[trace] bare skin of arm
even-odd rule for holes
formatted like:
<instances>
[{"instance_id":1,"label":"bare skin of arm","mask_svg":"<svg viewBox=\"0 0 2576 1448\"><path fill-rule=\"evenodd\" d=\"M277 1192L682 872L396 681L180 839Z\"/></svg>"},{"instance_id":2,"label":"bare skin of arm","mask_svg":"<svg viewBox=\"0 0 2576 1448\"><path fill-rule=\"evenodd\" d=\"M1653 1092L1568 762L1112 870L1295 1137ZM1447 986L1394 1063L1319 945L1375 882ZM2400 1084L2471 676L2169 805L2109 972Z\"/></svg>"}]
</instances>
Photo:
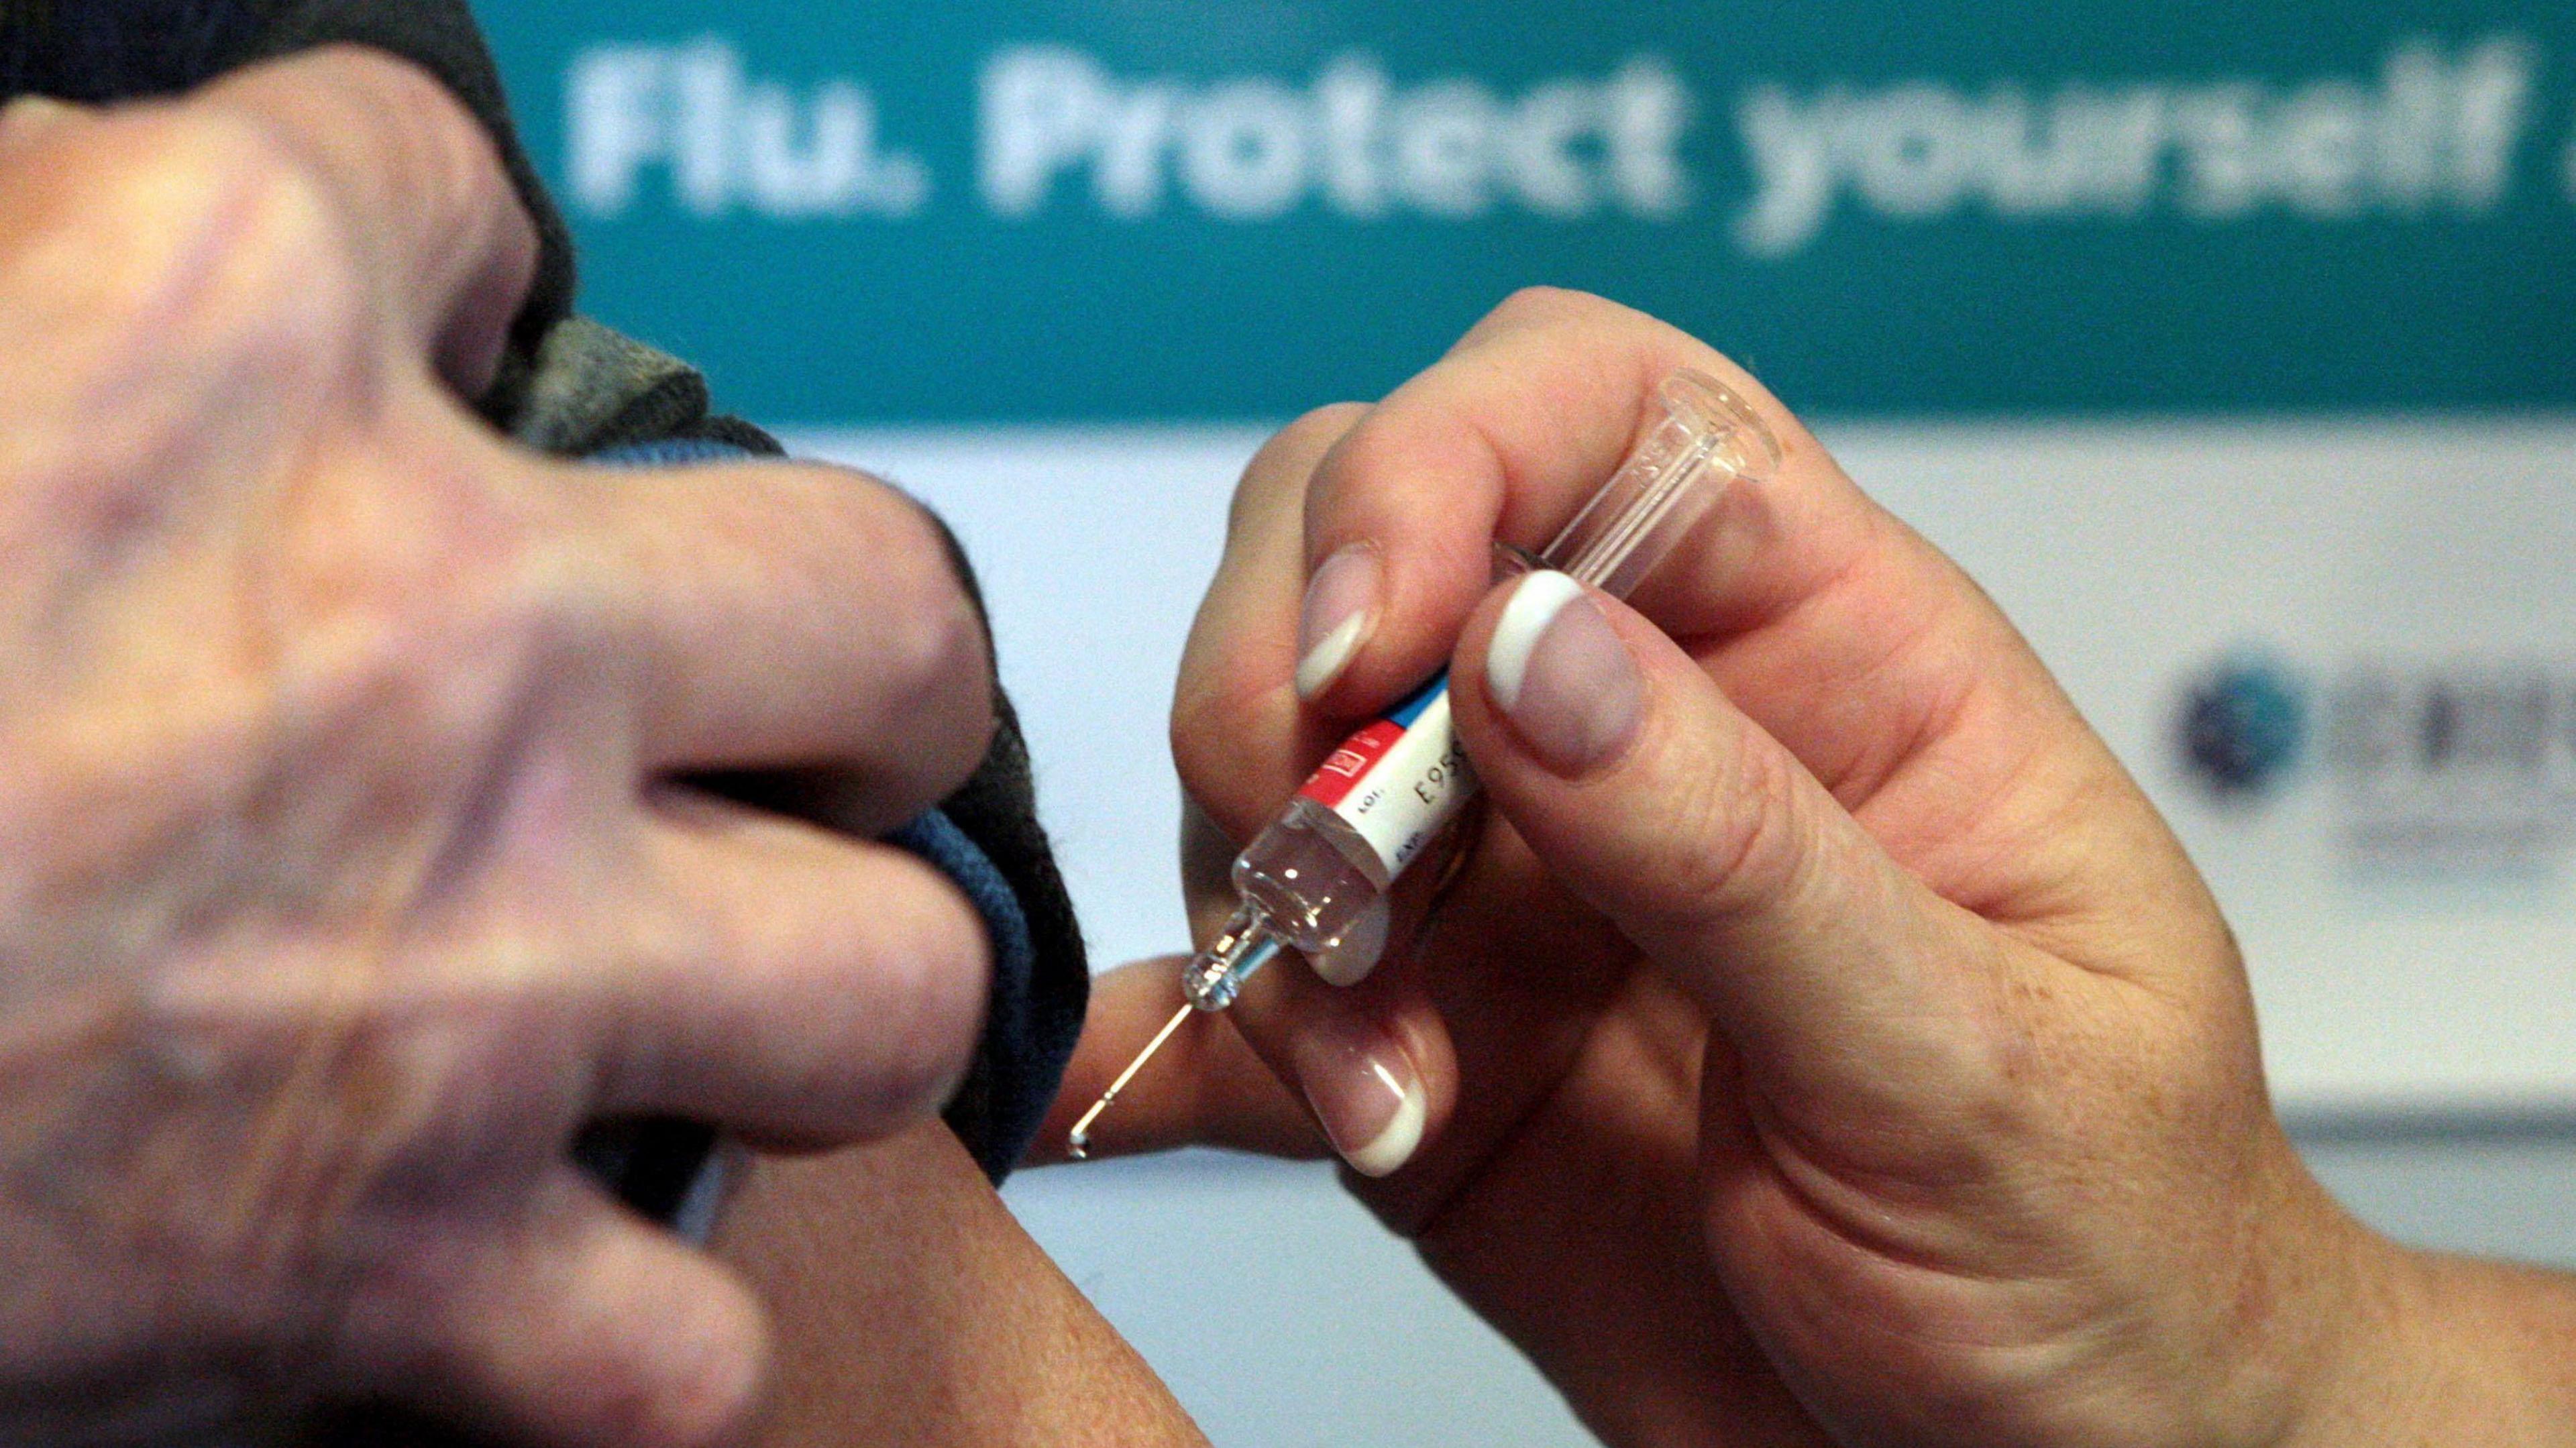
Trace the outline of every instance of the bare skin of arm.
<instances>
[{"instance_id":1,"label":"bare skin of arm","mask_svg":"<svg viewBox=\"0 0 2576 1448\"><path fill-rule=\"evenodd\" d=\"M858 1444L1200 1445L1206 1441L1160 1381L1018 1224L950 1131L933 1122L878 1144L823 1156L761 1160L729 1210L714 1245L769 1305L776 1346L766 1410L754 1439L763 1448L846 1448Z\"/></svg>"}]
</instances>

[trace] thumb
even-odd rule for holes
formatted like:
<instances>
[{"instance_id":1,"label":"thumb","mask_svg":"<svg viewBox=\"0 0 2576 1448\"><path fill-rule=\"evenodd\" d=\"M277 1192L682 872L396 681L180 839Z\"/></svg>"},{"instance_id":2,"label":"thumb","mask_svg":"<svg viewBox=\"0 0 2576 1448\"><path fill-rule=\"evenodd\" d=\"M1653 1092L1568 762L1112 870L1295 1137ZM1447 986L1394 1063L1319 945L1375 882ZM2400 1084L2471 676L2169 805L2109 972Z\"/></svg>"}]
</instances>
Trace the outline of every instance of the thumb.
<instances>
[{"instance_id":1,"label":"thumb","mask_svg":"<svg viewBox=\"0 0 2576 1448\"><path fill-rule=\"evenodd\" d=\"M2022 963L2002 935L1904 872L1788 750L1734 706L1696 661L1636 612L1558 572L1535 572L1497 590L1473 617L1457 652L1453 707L1464 744L1497 807L1550 871L1700 1000L1769 1104L1832 1126L1838 1137L1867 1122L1910 1136L1954 1111L1973 1111L2008 1085L2010 1050L1996 1002Z\"/></svg>"}]
</instances>

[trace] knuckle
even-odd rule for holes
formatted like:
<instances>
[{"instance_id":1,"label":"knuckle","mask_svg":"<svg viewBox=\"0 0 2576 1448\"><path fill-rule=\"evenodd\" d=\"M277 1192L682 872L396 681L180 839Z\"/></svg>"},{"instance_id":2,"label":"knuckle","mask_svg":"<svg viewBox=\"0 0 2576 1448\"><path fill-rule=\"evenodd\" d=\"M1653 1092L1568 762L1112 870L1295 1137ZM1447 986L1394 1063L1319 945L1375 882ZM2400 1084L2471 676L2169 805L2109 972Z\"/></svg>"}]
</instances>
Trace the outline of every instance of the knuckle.
<instances>
[{"instance_id":1,"label":"knuckle","mask_svg":"<svg viewBox=\"0 0 2576 1448\"><path fill-rule=\"evenodd\" d=\"M318 48L287 64L330 67L364 92L364 106L380 115L400 118L400 133L439 149L443 158L456 165L471 166L491 154L485 129L451 87L418 62L387 51L360 44L343 42Z\"/></svg>"},{"instance_id":2,"label":"knuckle","mask_svg":"<svg viewBox=\"0 0 2576 1448\"><path fill-rule=\"evenodd\" d=\"M410 449L399 466L370 460L342 464L314 486L326 501L276 543L270 561L281 641L280 687L294 696L294 715L330 737L305 743L365 746L392 780L439 773L418 768L424 758L454 768L489 751L531 689L577 680L599 667L601 620L585 603L582 562L484 477L471 459L433 445ZM409 767L383 762L385 750L402 751ZM345 526L351 512L369 514L367 527Z\"/></svg>"},{"instance_id":3,"label":"knuckle","mask_svg":"<svg viewBox=\"0 0 2576 1448\"><path fill-rule=\"evenodd\" d=\"M697 1344L675 1380L662 1375L671 1371L668 1357L631 1364L628 1382L611 1386L609 1410L600 1414L593 1442L645 1448L727 1448L747 1441L772 1352L767 1324L756 1304L742 1302L713 1325L706 1323L704 1306L693 1324Z\"/></svg>"},{"instance_id":4,"label":"knuckle","mask_svg":"<svg viewBox=\"0 0 2576 1448\"><path fill-rule=\"evenodd\" d=\"M965 1072L975 1049L989 993L990 949L981 920L954 885L924 864L898 857L906 877L900 888L884 892L879 934L851 950L854 968L867 973L869 990L835 992L857 1018L839 1040L867 1043L843 1057L851 1078L841 1084L845 1093L863 1103L863 1125L880 1130L942 1105Z\"/></svg>"},{"instance_id":5,"label":"knuckle","mask_svg":"<svg viewBox=\"0 0 2576 1448\"><path fill-rule=\"evenodd\" d=\"M1342 402L1318 408L1301 415L1267 442L1255 458L1246 476L1293 458L1308 464L1348 435L1374 410L1371 405L1357 402Z\"/></svg>"},{"instance_id":6,"label":"knuckle","mask_svg":"<svg viewBox=\"0 0 2576 1448\"><path fill-rule=\"evenodd\" d=\"M1515 290L1491 311L1480 328L1488 327L1498 331L1515 331L1536 327L1599 322L1626 313L1626 309L1594 294L1556 286L1532 285Z\"/></svg>"},{"instance_id":7,"label":"knuckle","mask_svg":"<svg viewBox=\"0 0 2576 1448\"><path fill-rule=\"evenodd\" d=\"M346 78L358 94L349 109L376 122L364 139L374 184L389 188L391 204L453 226L456 235L423 238L430 245L475 248L498 243L514 254L512 268L523 273L535 265L538 241L489 131L448 84L411 59L363 46L341 44L312 53Z\"/></svg>"},{"instance_id":8,"label":"knuckle","mask_svg":"<svg viewBox=\"0 0 2576 1448\"><path fill-rule=\"evenodd\" d=\"M1229 542L1248 536L1247 529L1274 506L1275 496L1283 491L1304 492L1319 461L1344 439L1350 436L1373 409L1367 404L1349 402L1320 407L1301 416L1267 440L1247 466L1230 500L1226 526Z\"/></svg>"},{"instance_id":9,"label":"knuckle","mask_svg":"<svg viewBox=\"0 0 2576 1448\"><path fill-rule=\"evenodd\" d=\"M1167 730L1168 744L1182 790L1192 798L1205 798L1211 785L1221 779L1222 702L1224 690L1206 677L1208 669L1185 669L1177 684Z\"/></svg>"},{"instance_id":10,"label":"knuckle","mask_svg":"<svg viewBox=\"0 0 2576 1448\"><path fill-rule=\"evenodd\" d=\"M359 270L329 190L317 169L272 132L248 118L205 107L174 107L126 119L101 136L69 229L94 259L86 311L103 324L132 334L136 345L215 352L271 351L281 363L303 358L353 331L361 311Z\"/></svg>"},{"instance_id":11,"label":"knuckle","mask_svg":"<svg viewBox=\"0 0 2576 1448\"><path fill-rule=\"evenodd\" d=\"M1660 381L1660 373L1681 364L1710 370L1740 387L1754 379L1710 347L1673 325L1615 301L1591 293L1548 286L1532 286L1514 293L1479 322L1453 350L1465 354L1503 345L1529 347L1540 334L1554 344L1585 349L1597 355L1614 376L1635 368L1645 368L1644 382Z\"/></svg>"},{"instance_id":12,"label":"knuckle","mask_svg":"<svg viewBox=\"0 0 2576 1448\"><path fill-rule=\"evenodd\" d=\"M1662 869L1669 912L1682 921L1723 921L1766 902L1784 899L1800 887L1800 878L1812 854L1812 822L1801 808L1792 765L1781 751L1745 746L1714 766L1678 770L1670 837L1679 842L1671 860Z\"/></svg>"},{"instance_id":13,"label":"knuckle","mask_svg":"<svg viewBox=\"0 0 2576 1448\"><path fill-rule=\"evenodd\" d=\"M1329 442L1345 434L1372 410L1371 404L1353 401L1346 401L1315 408L1297 418L1279 434L1277 442L1295 438Z\"/></svg>"},{"instance_id":14,"label":"knuckle","mask_svg":"<svg viewBox=\"0 0 2576 1448\"><path fill-rule=\"evenodd\" d=\"M157 535L179 505L167 483L173 471L245 441L234 412L246 398L273 436L288 433L356 362L364 312L361 280L323 184L309 166L258 125L210 107L160 106L101 118L66 148L30 208L39 218L20 247L0 261L0 282L13 302L33 301L47 374L6 454L12 527L43 530L56 550L114 555Z\"/></svg>"},{"instance_id":15,"label":"knuckle","mask_svg":"<svg viewBox=\"0 0 2576 1448\"><path fill-rule=\"evenodd\" d=\"M1226 828L1246 834L1258 824L1259 806L1254 797L1277 769L1255 766L1254 754L1267 732L1247 724L1276 715L1280 680L1258 668L1237 649L1194 649L1176 685L1169 725L1169 744L1182 788Z\"/></svg>"},{"instance_id":16,"label":"knuckle","mask_svg":"<svg viewBox=\"0 0 2576 1448\"><path fill-rule=\"evenodd\" d=\"M1567 311L1607 305L1603 300L1589 293L1547 284L1532 284L1515 289L1496 309L1496 315L1537 319L1561 315Z\"/></svg>"},{"instance_id":17,"label":"knuckle","mask_svg":"<svg viewBox=\"0 0 2576 1448\"><path fill-rule=\"evenodd\" d=\"M943 726L918 733L932 744L931 773L962 780L986 753L996 724L991 643L983 616L966 588L961 557L945 529L926 508L887 489L892 508L877 508L866 555L890 598L875 623L888 676L903 682L908 709Z\"/></svg>"}]
</instances>

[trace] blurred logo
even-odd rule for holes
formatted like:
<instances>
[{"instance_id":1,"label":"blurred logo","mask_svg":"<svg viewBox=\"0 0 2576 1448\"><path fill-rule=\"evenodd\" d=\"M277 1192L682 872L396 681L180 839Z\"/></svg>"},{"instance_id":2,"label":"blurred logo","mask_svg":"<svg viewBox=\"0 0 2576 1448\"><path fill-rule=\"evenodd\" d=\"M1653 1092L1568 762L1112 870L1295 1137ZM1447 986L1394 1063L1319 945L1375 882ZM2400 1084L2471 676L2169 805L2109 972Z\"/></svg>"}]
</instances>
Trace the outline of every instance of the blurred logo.
<instances>
[{"instance_id":1,"label":"blurred logo","mask_svg":"<svg viewBox=\"0 0 2576 1448\"><path fill-rule=\"evenodd\" d=\"M2212 796L2229 801L2251 800L2269 794L2299 764L2308 742L2309 714L2306 692L2297 675L2282 661L2257 654L2238 654L2220 662L2187 688L2179 725L2181 755L2191 778Z\"/></svg>"},{"instance_id":2,"label":"blurred logo","mask_svg":"<svg viewBox=\"0 0 2576 1448\"><path fill-rule=\"evenodd\" d=\"M2416 660L2368 656L2349 662L2320 688L2294 663L2269 653L2244 649L2222 658L2184 684L2173 744L2182 771L2208 799L2247 810L2317 786L2346 865L2381 874L2526 874L2553 869L2576 843L2576 667L2497 659Z\"/></svg>"}]
</instances>

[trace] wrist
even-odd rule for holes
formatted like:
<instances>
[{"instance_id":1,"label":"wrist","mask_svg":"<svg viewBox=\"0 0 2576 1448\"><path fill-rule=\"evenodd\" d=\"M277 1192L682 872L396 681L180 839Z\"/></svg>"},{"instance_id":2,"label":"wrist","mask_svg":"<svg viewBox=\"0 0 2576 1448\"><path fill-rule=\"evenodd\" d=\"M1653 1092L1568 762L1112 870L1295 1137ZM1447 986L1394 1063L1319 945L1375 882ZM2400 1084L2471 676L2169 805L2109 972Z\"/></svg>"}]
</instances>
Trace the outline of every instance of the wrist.
<instances>
[{"instance_id":1,"label":"wrist","mask_svg":"<svg viewBox=\"0 0 2576 1448\"><path fill-rule=\"evenodd\" d=\"M2191 1353L2203 1371L2174 1374L2166 1422L2175 1445L2256 1448L2350 1447L2355 1441L2327 1425L2347 1422L2338 1410L2349 1398L2348 1383L2367 1380L2380 1335L2368 1323L2405 1282L2405 1253L2350 1215L2313 1177L2286 1138L2276 1137L2242 1200L2240 1249L2223 1290L2201 1300L2203 1331Z\"/></svg>"},{"instance_id":2,"label":"wrist","mask_svg":"<svg viewBox=\"0 0 2576 1448\"><path fill-rule=\"evenodd\" d=\"M2351 1290L2333 1336L2334 1348L2303 1386L2299 1413L2277 1448L2352 1448L2362 1445L2438 1442L2454 1448L2533 1448L2576 1442L2576 1281L2554 1274L2407 1248L2357 1226Z\"/></svg>"},{"instance_id":3,"label":"wrist","mask_svg":"<svg viewBox=\"0 0 2576 1448\"><path fill-rule=\"evenodd\" d=\"M2321 1257L2320 1290L2313 1294L2308 1352L2290 1366L2287 1395L2291 1408L2271 1448L2323 1448L2379 1441L2392 1391L2391 1371L2405 1364L2423 1365L2429 1345L2416 1340L2426 1327L2424 1265L2417 1254L2344 1215L2335 1248Z\"/></svg>"}]
</instances>

